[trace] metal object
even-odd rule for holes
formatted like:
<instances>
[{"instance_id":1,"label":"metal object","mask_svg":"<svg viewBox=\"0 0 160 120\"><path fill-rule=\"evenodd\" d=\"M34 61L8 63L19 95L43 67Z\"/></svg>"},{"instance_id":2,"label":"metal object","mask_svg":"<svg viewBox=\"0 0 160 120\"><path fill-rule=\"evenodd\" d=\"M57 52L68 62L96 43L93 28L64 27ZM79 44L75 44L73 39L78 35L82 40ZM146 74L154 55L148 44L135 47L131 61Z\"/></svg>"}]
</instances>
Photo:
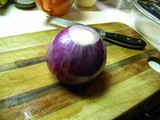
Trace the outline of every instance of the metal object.
<instances>
[{"instance_id":1,"label":"metal object","mask_svg":"<svg viewBox=\"0 0 160 120\"><path fill-rule=\"evenodd\" d=\"M141 39L139 39L123 35L112 33L107 32L97 28L94 28L101 36L103 40L108 42L113 43L120 46L133 49L144 49L144 48L146 45L145 41L144 41ZM63 26L81 25L84 25L79 23L78 23L63 19L55 17L49 16L48 15L48 19L51 20L55 23L60 25L60 26L64 25Z\"/></svg>"}]
</instances>

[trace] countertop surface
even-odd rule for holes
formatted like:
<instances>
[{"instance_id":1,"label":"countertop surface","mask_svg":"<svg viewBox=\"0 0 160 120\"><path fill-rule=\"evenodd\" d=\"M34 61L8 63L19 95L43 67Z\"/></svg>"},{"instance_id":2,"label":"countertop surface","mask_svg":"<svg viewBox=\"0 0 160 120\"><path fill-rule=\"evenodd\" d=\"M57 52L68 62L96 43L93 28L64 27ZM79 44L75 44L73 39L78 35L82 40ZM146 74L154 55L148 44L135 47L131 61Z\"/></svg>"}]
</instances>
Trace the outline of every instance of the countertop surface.
<instances>
[{"instance_id":1,"label":"countertop surface","mask_svg":"<svg viewBox=\"0 0 160 120\"><path fill-rule=\"evenodd\" d=\"M5 8L6 9L1 9L0 12L0 37L3 37L16 35L26 33L41 31L52 29L57 29L57 27L53 25L45 25L44 22L46 19L46 14L36 8L27 10L23 10L16 8L14 4L12 3ZM85 24L95 24L113 22L121 22L131 26L129 11L120 10L115 7L107 5L101 2L97 1L96 5L94 7L90 8L81 8L77 7L74 3L73 5L69 12L65 15L61 17L63 18Z\"/></svg>"}]
</instances>

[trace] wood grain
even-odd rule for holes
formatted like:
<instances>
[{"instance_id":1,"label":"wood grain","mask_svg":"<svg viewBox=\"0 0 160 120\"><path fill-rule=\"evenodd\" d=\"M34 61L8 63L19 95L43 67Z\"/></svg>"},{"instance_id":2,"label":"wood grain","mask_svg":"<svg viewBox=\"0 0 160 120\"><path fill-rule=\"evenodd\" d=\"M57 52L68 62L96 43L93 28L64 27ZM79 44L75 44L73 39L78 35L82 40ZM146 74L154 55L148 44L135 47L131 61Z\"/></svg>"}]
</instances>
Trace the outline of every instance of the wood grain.
<instances>
[{"instance_id":1,"label":"wood grain","mask_svg":"<svg viewBox=\"0 0 160 120\"><path fill-rule=\"evenodd\" d=\"M49 43L53 38L61 29L53 30L38 32L4 38L0 38L0 119L4 120L27 119L42 119L46 120L77 119L83 120L84 119L98 120L107 119L112 119L122 114L146 99L160 89L160 75L149 67L147 63L148 57L153 56L160 58L160 53L147 42L147 47L143 50L132 50L117 46L109 43L105 43L107 48L107 60L106 65L102 74L84 86L73 87L62 84L49 71L45 62L45 56ZM100 28L106 31L118 33L144 39L131 28L121 23L110 23L106 24L92 25L95 27Z\"/></svg>"}]
</instances>

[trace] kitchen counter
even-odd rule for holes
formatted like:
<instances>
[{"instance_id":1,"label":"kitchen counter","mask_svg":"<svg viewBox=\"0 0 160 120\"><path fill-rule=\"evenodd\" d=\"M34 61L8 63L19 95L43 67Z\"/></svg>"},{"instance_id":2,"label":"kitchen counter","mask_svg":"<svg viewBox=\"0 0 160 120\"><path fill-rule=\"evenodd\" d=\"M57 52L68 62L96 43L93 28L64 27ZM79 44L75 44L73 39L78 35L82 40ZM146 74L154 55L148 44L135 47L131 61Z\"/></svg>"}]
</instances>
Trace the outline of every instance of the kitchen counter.
<instances>
[{"instance_id":1,"label":"kitchen counter","mask_svg":"<svg viewBox=\"0 0 160 120\"><path fill-rule=\"evenodd\" d=\"M15 7L14 4L10 4L4 9L6 10L0 10L0 15L3 17L0 17L0 37L3 37L16 35L26 33L34 32L38 31L42 31L52 29L57 29L57 26L53 25L45 25L44 22L46 18L46 14L37 8L26 10L22 10ZM71 20L85 24L95 24L100 23L117 22L121 22L131 26L129 12L127 11L121 11L116 8L115 7L104 4L101 2L97 2L95 6L91 8L80 8L73 4L72 8L67 14L62 17L63 18L70 20Z\"/></svg>"},{"instance_id":2,"label":"kitchen counter","mask_svg":"<svg viewBox=\"0 0 160 120\"><path fill-rule=\"evenodd\" d=\"M152 55L156 57L160 57L159 51L157 50L145 40L148 44L144 50L131 50L109 43L105 42L107 49L107 62L103 73L92 81L91 83L85 86L76 88L63 85L56 78L52 76L47 67L45 60L46 51L51 40L62 28L52 23L46 25L45 22L46 18L46 14L36 8L29 10L21 10L15 7L14 4L10 4L5 10L1 10L0 13L2 17L0 17L0 86L0 118L4 120L9 119L9 120L22 119L49 119L53 120L68 119L89 119L100 120L105 118L110 119L116 118L129 111L133 114L137 114L137 109L133 110L134 107L143 102L159 91L160 82L160 78L159 74L148 66L147 61L148 57ZM97 2L95 6L87 9L79 8L74 5L70 11L64 16L62 18L78 22L102 29L109 32L113 32L143 39L131 26L129 11L120 11L114 7ZM147 107L156 104L155 99L152 105L148 102L142 106ZM145 111L138 109L140 113L147 113ZM158 103L159 99L157 99Z\"/></svg>"},{"instance_id":3,"label":"kitchen counter","mask_svg":"<svg viewBox=\"0 0 160 120\"><path fill-rule=\"evenodd\" d=\"M58 26L51 23L51 24L46 25L45 23L46 17L47 15L43 12L37 9L39 8L37 8L25 10L19 9L12 3L10 3L5 9L1 9L0 12L0 38L10 36L22 34L34 32L48 30L52 29L56 29L60 28ZM114 22L118 22L123 23L129 26L135 30L136 30L132 25L130 10L120 10L113 6L106 4L102 2L97 1L97 2L94 7L90 8L83 8L77 7L74 3L73 5L69 12L66 15L62 16L62 18L70 20L88 25L95 24L105 23ZM152 41L149 41L150 43L159 50L160 50L159 46L155 45L154 43L152 44Z\"/></svg>"}]
</instances>

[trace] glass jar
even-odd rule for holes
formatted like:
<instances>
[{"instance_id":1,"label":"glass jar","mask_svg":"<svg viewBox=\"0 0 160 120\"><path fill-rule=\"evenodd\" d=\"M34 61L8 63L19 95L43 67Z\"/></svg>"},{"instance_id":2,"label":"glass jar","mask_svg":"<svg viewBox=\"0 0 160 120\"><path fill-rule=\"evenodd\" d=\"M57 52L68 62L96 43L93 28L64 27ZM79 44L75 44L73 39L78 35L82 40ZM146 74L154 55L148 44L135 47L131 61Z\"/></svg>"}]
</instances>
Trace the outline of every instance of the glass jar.
<instances>
[{"instance_id":1,"label":"glass jar","mask_svg":"<svg viewBox=\"0 0 160 120\"><path fill-rule=\"evenodd\" d=\"M139 33L147 40L156 48L160 51L160 38L159 34L160 28L160 19L158 18L153 14L152 14L143 8L138 2L138 0L132 0L132 8L130 14L131 17L132 27Z\"/></svg>"}]
</instances>

